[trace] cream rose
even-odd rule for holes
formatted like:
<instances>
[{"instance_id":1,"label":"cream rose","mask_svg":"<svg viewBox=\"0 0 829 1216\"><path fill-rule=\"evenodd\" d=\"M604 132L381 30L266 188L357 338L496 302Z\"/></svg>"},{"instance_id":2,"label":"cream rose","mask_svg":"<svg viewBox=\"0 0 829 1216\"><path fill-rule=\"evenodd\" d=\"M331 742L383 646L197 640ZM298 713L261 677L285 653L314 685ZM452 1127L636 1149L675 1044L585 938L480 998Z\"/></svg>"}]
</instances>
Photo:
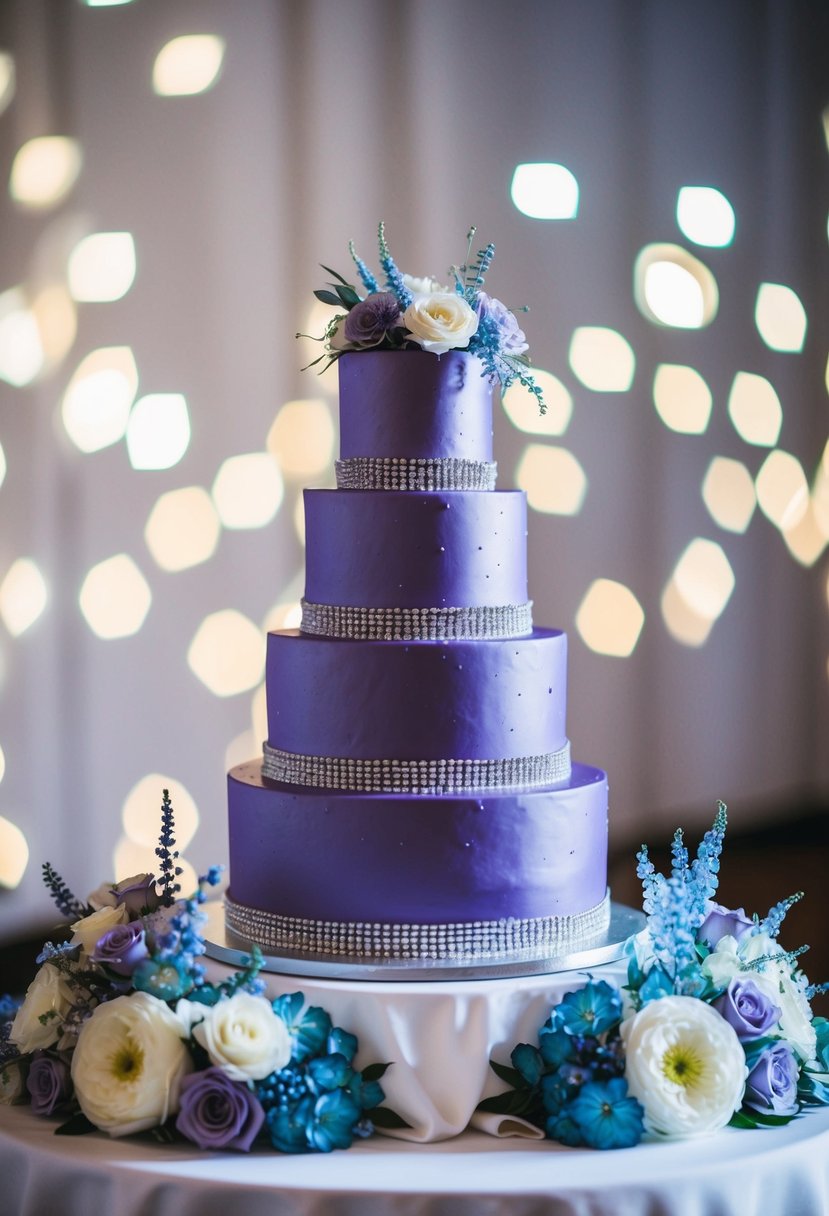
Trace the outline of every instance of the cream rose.
<instances>
[{"instance_id":1,"label":"cream rose","mask_svg":"<svg viewBox=\"0 0 829 1216\"><path fill-rule=\"evenodd\" d=\"M692 997L668 996L653 1001L620 1026L626 1057L626 1077L629 1091L644 1107L646 1130L665 1136L681 1138L709 1133L724 1127L741 1104L748 1071L743 1050L734 1030L716 1010L701 1000Z\"/></svg>"},{"instance_id":2,"label":"cream rose","mask_svg":"<svg viewBox=\"0 0 829 1216\"><path fill-rule=\"evenodd\" d=\"M451 292L438 292L427 295L417 296L404 312L403 323L414 341L424 349L435 354L442 354L449 350L465 348L477 330L479 318L463 297Z\"/></svg>"},{"instance_id":3,"label":"cream rose","mask_svg":"<svg viewBox=\"0 0 829 1216\"><path fill-rule=\"evenodd\" d=\"M414 296L429 295L436 293L447 293L451 290L435 279L430 277L420 277L404 274L402 276L404 285Z\"/></svg>"},{"instance_id":4,"label":"cream rose","mask_svg":"<svg viewBox=\"0 0 829 1216\"><path fill-rule=\"evenodd\" d=\"M40 968L28 988L23 1003L17 1011L12 1024L9 1037L23 1055L54 1045L60 1039L63 1021L73 1002L72 990L65 976L56 966L46 962Z\"/></svg>"},{"instance_id":5,"label":"cream rose","mask_svg":"<svg viewBox=\"0 0 829 1216\"><path fill-rule=\"evenodd\" d=\"M17 1061L10 1061L0 1067L0 1105L10 1105L21 1101L27 1094L24 1072L21 1064Z\"/></svg>"},{"instance_id":6,"label":"cream rose","mask_svg":"<svg viewBox=\"0 0 829 1216\"><path fill-rule=\"evenodd\" d=\"M181 1079L194 1068L189 1051L181 1036L180 1023L164 1002L143 991L99 1005L81 1029L71 1063L72 1078L82 1111L93 1124L113 1137L128 1135L159 1125L177 1111Z\"/></svg>"},{"instance_id":7,"label":"cream rose","mask_svg":"<svg viewBox=\"0 0 829 1216\"><path fill-rule=\"evenodd\" d=\"M193 1036L206 1050L212 1064L220 1068L232 1079L240 1081L259 1080L285 1067L291 1057L291 1042L286 1025L274 1012L271 1005L264 997L238 992L230 998L206 1009L204 1020L193 1027Z\"/></svg>"},{"instance_id":8,"label":"cream rose","mask_svg":"<svg viewBox=\"0 0 829 1216\"><path fill-rule=\"evenodd\" d=\"M80 945L84 956L91 954L100 938L115 926L128 923L129 915L126 906L122 904L118 906L104 906L86 917L73 923L71 927L73 934L71 941L73 945Z\"/></svg>"}]
</instances>

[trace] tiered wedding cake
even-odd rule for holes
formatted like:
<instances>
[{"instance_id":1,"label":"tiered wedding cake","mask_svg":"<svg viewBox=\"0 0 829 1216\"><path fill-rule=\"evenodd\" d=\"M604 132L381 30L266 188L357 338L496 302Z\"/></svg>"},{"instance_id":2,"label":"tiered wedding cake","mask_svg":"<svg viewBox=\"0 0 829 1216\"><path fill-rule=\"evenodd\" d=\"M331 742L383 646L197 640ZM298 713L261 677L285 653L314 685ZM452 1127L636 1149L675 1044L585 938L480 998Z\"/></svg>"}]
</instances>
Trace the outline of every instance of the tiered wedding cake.
<instances>
[{"instance_id":1,"label":"tiered wedding cake","mask_svg":"<svg viewBox=\"0 0 829 1216\"><path fill-rule=\"evenodd\" d=\"M301 629L268 635L266 672L268 731L263 760L240 765L229 774L230 889L227 904L227 928L267 952L359 961L545 959L587 948L607 931L607 779L602 770L571 762L566 731L566 635L533 626L526 588L526 496L517 490L493 491L491 383L479 358L463 350L363 350L340 355L340 453L336 490L305 490L307 577Z\"/></svg>"}]
</instances>

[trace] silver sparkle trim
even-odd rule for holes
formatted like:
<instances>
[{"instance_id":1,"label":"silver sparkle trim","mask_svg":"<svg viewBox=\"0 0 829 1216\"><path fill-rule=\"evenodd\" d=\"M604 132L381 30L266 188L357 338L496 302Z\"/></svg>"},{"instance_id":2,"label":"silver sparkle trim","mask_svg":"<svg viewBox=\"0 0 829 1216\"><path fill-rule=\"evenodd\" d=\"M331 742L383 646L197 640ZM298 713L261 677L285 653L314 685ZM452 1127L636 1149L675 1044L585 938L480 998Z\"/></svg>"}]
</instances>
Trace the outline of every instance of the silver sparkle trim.
<instances>
[{"instance_id":1,"label":"silver sparkle trim","mask_svg":"<svg viewBox=\"0 0 829 1216\"><path fill-rule=\"evenodd\" d=\"M435 607L366 607L312 603L303 598L301 630L305 633L329 637L368 640L431 640L508 638L529 635L532 631L532 603L505 606Z\"/></svg>"},{"instance_id":2,"label":"silver sparkle trim","mask_svg":"<svg viewBox=\"0 0 829 1216\"><path fill-rule=\"evenodd\" d=\"M407 457L355 457L336 461L337 488L356 490L472 490L489 491L495 488L497 468L496 463L457 458Z\"/></svg>"},{"instance_id":3,"label":"silver sparkle trim","mask_svg":"<svg viewBox=\"0 0 829 1216\"><path fill-rule=\"evenodd\" d=\"M421 961L450 959L458 962L511 958L557 958L586 948L607 932L611 910L609 892L601 903L583 912L571 915L438 924L412 923L327 921L280 915L239 904L228 898L225 903L226 925L231 932L271 953L288 951L303 955L359 961L408 960Z\"/></svg>"},{"instance_id":4,"label":"silver sparkle trim","mask_svg":"<svg viewBox=\"0 0 829 1216\"><path fill-rule=\"evenodd\" d=\"M301 786L369 792L438 794L510 789L543 788L568 780L571 774L569 741L557 752L501 759L367 759L310 755L290 752L275 748L265 742L263 746L262 776L275 781Z\"/></svg>"}]
</instances>

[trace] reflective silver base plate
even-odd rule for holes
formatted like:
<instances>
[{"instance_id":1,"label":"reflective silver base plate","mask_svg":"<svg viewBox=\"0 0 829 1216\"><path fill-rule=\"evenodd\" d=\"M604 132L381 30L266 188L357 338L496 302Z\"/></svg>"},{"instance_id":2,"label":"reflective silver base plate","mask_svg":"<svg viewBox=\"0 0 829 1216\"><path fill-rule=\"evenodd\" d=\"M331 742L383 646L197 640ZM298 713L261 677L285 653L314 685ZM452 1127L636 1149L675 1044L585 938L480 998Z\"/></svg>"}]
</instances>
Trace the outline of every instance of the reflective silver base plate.
<instances>
[{"instance_id":1,"label":"reflective silver base plate","mask_svg":"<svg viewBox=\"0 0 829 1216\"><path fill-rule=\"evenodd\" d=\"M509 957L491 961L466 963L453 958L433 961L384 959L356 961L342 956L319 956L287 951L277 956L264 955L263 971L285 975L340 980L375 982L429 982L457 980L500 979L589 969L622 959L627 939L645 927L645 917L643 912L611 902L611 918L607 930L587 949L556 958ZM217 961L234 967L243 967L249 959L250 943L226 929L223 905L219 902L205 905L209 921L205 932L207 956Z\"/></svg>"}]
</instances>

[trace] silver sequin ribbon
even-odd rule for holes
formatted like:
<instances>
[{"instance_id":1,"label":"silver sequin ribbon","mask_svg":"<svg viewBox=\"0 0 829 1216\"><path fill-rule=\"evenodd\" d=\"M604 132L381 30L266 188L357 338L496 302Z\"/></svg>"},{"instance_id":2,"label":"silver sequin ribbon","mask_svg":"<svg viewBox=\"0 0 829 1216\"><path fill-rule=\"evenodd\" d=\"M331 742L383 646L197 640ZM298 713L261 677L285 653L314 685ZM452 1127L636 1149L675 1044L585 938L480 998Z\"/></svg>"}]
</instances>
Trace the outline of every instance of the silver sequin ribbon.
<instances>
[{"instance_id":1,"label":"silver sequin ribbon","mask_svg":"<svg viewBox=\"0 0 829 1216\"><path fill-rule=\"evenodd\" d=\"M366 607L318 604L303 599L301 629L305 633L327 637L370 640L430 640L508 638L529 635L532 631L532 603L498 606L456 607Z\"/></svg>"},{"instance_id":2,"label":"silver sequin ribbon","mask_svg":"<svg viewBox=\"0 0 829 1216\"><path fill-rule=\"evenodd\" d=\"M272 747L266 742L263 746L262 775L272 780L299 786L381 793L446 794L511 789L544 788L568 780L571 773L569 741L557 752L501 759L366 759L299 754Z\"/></svg>"},{"instance_id":3,"label":"silver sequin ribbon","mask_svg":"<svg viewBox=\"0 0 829 1216\"><path fill-rule=\"evenodd\" d=\"M456 458L362 457L355 457L336 461L337 488L355 490L472 490L489 491L495 488L497 463Z\"/></svg>"},{"instance_id":4,"label":"silver sequin ribbon","mask_svg":"<svg viewBox=\"0 0 829 1216\"><path fill-rule=\"evenodd\" d=\"M573 915L437 924L381 922L350 922L315 920L282 915L245 906L226 898L226 922L228 929L247 942L259 945L266 953L284 951L314 957L337 957L353 961L398 960L424 961L446 959L462 962L518 958L555 959L589 948L606 932L610 921L609 894L599 905Z\"/></svg>"}]
</instances>

